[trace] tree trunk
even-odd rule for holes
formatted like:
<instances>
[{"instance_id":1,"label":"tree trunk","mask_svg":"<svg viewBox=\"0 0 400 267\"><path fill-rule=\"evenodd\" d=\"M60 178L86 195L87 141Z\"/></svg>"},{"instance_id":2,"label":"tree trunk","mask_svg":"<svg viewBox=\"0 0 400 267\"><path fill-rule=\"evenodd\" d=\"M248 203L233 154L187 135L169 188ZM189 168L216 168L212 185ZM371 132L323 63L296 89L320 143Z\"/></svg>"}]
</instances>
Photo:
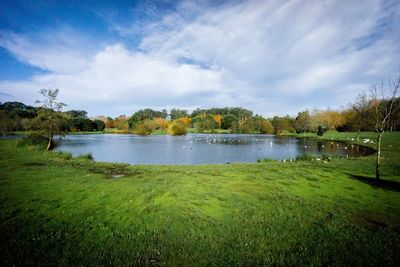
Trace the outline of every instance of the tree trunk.
<instances>
[{"instance_id":1,"label":"tree trunk","mask_svg":"<svg viewBox=\"0 0 400 267\"><path fill-rule=\"evenodd\" d=\"M357 137L356 141L359 142L360 128L357 133Z\"/></svg>"},{"instance_id":2,"label":"tree trunk","mask_svg":"<svg viewBox=\"0 0 400 267\"><path fill-rule=\"evenodd\" d=\"M52 147L52 139L53 137L52 126L50 127L49 138L49 142L47 148L47 150L50 150Z\"/></svg>"},{"instance_id":3,"label":"tree trunk","mask_svg":"<svg viewBox=\"0 0 400 267\"><path fill-rule=\"evenodd\" d=\"M376 179L379 180L380 180L380 165L381 147L381 143L383 132L378 130L377 150L376 163Z\"/></svg>"},{"instance_id":4,"label":"tree trunk","mask_svg":"<svg viewBox=\"0 0 400 267\"><path fill-rule=\"evenodd\" d=\"M47 150L50 150L52 147L52 135L50 135L49 141L47 146Z\"/></svg>"}]
</instances>

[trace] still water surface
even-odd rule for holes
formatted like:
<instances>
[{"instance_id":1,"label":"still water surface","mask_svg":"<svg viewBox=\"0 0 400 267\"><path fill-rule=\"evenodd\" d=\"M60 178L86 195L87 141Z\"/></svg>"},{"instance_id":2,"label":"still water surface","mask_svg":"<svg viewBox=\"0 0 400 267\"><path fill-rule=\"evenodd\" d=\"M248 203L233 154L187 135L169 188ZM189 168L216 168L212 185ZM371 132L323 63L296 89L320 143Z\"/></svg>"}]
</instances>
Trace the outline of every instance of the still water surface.
<instances>
[{"instance_id":1,"label":"still water surface","mask_svg":"<svg viewBox=\"0 0 400 267\"><path fill-rule=\"evenodd\" d=\"M189 134L185 136L156 135L146 136L109 134L92 134L88 135L67 135L55 150L70 152L74 155L91 153L96 161L117 162L136 164L216 164L240 162L255 162L259 159L266 158L280 160L293 158L307 153L315 155L336 155L353 157L367 155L373 152L368 148L342 143L327 141L321 141L309 139L283 138L272 135L216 134Z\"/></svg>"}]
</instances>

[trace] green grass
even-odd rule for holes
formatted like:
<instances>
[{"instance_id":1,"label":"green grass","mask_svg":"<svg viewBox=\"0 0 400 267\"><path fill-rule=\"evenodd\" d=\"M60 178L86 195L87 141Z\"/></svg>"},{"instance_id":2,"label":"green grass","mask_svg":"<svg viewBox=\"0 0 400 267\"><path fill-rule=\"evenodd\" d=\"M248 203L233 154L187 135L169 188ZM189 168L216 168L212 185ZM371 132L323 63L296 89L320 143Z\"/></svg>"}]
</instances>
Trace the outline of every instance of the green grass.
<instances>
[{"instance_id":1,"label":"green grass","mask_svg":"<svg viewBox=\"0 0 400 267\"><path fill-rule=\"evenodd\" d=\"M160 166L154 165L132 166L125 164L99 163L86 159L72 158L70 154L45 152L34 147L17 147L14 140L0 140L0 262L4 265L92 265L183 265L187 266L204 265L351 265L366 266L398 265L400 245L400 133L388 133L384 136L382 173L386 183L373 184L374 157L351 159L333 159L327 163L315 161L278 162L272 161L250 164L183 166ZM347 134L335 133L335 138L347 141Z\"/></svg>"}]
</instances>

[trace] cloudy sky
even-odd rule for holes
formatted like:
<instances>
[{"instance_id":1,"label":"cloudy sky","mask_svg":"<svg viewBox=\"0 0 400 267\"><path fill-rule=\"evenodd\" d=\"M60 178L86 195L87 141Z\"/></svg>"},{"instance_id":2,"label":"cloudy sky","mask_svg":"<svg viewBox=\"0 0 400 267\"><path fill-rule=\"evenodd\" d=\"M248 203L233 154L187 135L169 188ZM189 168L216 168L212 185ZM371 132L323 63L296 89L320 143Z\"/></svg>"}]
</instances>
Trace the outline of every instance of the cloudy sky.
<instances>
[{"instance_id":1,"label":"cloudy sky","mask_svg":"<svg viewBox=\"0 0 400 267\"><path fill-rule=\"evenodd\" d=\"M147 1L36 1L0 0L0 102L19 101L32 105L39 96L39 88L60 88L59 99L68 104L68 109L85 109L92 116L101 114L115 116L122 114L129 115L141 108L149 107L157 109L178 107L187 109L215 107L238 106L250 109L265 116L293 114L300 110L318 108L338 108L347 104L372 82L376 82L394 75L400 70L400 1L359 0L341 1L336 0L302 1Z\"/></svg>"}]
</instances>

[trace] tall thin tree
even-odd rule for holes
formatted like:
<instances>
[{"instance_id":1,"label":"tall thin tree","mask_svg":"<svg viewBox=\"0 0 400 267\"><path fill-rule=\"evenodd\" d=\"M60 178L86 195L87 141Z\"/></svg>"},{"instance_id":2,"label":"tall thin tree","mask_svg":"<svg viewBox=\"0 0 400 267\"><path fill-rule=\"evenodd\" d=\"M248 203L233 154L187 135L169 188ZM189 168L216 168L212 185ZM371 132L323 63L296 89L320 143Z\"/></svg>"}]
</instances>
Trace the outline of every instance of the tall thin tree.
<instances>
[{"instance_id":1,"label":"tall thin tree","mask_svg":"<svg viewBox=\"0 0 400 267\"><path fill-rule=\"evenodd\" d=\"M370 89L371 103L374 109L375 113L375 129L377 134L376 151L377 149L376 162L376 169L375 173L376 179L380 179L381 150L382 139L384 132L387 127L391 117L400 107L399 102L395 100L398 97L400 85L400 72L396 79L389 79L387 83L382 82L379 85L373 84Z\"/></svg>"},{"instance_id":2,"label":"tall thin tree","mask_svg":"<svg viewBox=\"0 0 400 267\"><path fill-rule=\"evenodd\" d=\"M43 131L48 137L49 141L47 146L47 150L52 149L53 137L56 134L61 133L63 122L64 124L63 118L63 114L61 114L62 108L67 105L61 102L57 102L57 97L60 89L47 89L43 88L38 92L43 96L43 100L38 100L34 103L41 104L42 108L39 112L38 117L36 118L39 129Z\"/></svg>"}]
</instances>

